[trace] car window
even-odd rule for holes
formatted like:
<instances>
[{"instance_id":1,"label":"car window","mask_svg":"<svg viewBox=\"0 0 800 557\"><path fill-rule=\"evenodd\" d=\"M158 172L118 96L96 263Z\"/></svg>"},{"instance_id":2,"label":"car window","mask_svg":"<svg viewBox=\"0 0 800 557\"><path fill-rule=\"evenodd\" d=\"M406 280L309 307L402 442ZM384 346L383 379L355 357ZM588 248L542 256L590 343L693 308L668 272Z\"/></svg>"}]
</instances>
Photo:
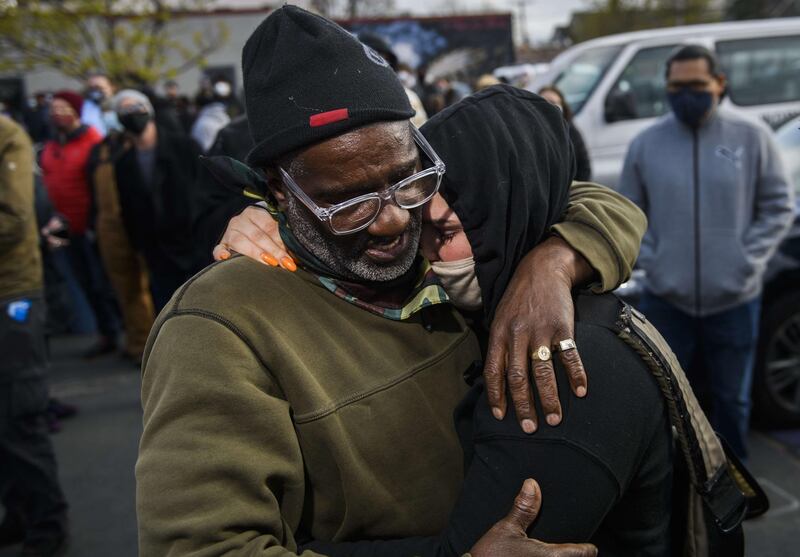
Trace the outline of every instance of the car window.
<instances>
[{"instance_id":1,"label":"car window","mask_svg":"<svg viewBox=\"0 0 800 557\"><path fill-rule=\"evenodd\" d=\"M605 113L606 121L611 122L661 116L669 110L666 94L665 63L677 45L668 45L643 49L637 52L623 71L606 98L605 105Z\"/></svg>"},{"instance_id":2,"label":"car window","mask_svg":"<svg viewBox=\"0 0 800 557\"><path fill-rule=\"evenodd\" d=\"M784 145L788 147L795 147L800 148L800 118L796 118L782 125L775 133L776 140L780 145Z\"/></svg>"},{"instance_id":3,"label":"car window","mask_svg":"<svg viewBox=\"0 0 800 557\"><path fill-rule=\"evenodd\" d=\"M796 193L800 198L800 117L787 122L776 131L775 136L776 142L783 156L786 169L794 183Z\"/></svg>"},{"instance_id":4,"label":"car window","mask_svg":"<svg viewBox=\"0 0 800 557\"><path fill-rule=\"evenodd\" d=\"M584 52L573 59L568 66L556 79L554 83L562 92L573 113L577 114L582 108L601 79L622 48L622 46L609 46L594 49Z\"/></svg>"},{"instance_id":5,"label":"car window","mask_svg":"<svg viewBox=\"0 0 800 557\"><path fill-rule=\"evenodd\" d=\"M732 102L741 106L746 106L796 101L800 100L800 36L786 36L717 42L716 46L722 68L726 74L729 82L729 95Z\"/></svg>"}]
</instances>

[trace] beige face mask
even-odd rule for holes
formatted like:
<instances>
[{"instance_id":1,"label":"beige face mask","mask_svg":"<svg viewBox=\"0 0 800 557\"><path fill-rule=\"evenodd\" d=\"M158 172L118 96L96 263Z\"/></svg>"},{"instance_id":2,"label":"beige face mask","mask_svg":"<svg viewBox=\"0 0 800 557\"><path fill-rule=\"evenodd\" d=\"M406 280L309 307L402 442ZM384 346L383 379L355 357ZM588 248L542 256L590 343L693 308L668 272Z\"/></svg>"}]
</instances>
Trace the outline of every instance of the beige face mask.
<instances>
[{"instance_id":1,"label":"beige face mask","mask_svg":"<svg viewBox=\"0 0 800 557\"><path fill-rule=\"evenodd\" d=\"M474 258L470 258L448 262L440 261L431 263L432 268L439 278L443 287L454 305L460 309L468 311L474 311L482 309L483 305L480 287L476 275Z\"/></svg>"}]
</instances>

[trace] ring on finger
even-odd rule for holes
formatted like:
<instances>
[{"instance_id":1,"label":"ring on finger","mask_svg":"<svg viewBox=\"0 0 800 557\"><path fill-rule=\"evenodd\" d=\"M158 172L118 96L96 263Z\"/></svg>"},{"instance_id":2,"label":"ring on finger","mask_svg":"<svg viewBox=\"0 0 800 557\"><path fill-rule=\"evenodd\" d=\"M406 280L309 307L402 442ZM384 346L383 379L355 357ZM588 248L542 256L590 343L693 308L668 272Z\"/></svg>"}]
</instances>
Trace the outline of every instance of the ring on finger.
<instances>
[{"instance_id":1,"label":"ring on finger","mask_svg":"<svg viewBox=\"0 0 800 557\"><path fill-rule=\"evenodd\" d=\"M570 350L576 349L577 347L575 342L573 338L568 338L561 341L559 341L557 350L564 352Z\"/></svg>"},{"instance_id":2,"label":"ring on finger","mask_svg":"<svg viewBox=\"0 0 800 557\"><path fill-rule=\"evenodd\" d=\"M535 361L539 361L544 362L551 360L551 350L546 346L542 345L535 350L531 355L531 359Z\"/></svg>"}]
</instances>

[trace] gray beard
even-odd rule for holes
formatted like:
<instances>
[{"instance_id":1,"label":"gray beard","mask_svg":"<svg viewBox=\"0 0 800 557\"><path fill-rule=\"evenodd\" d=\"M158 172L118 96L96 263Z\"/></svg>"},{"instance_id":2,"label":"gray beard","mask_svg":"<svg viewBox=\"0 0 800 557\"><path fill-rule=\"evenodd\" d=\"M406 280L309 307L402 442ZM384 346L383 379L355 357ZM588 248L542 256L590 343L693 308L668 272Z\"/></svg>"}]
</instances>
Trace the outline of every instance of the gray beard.
<instances>
[{"instance_id":1,"label":"gray beard","mask_svg":"<svg viewBox=\"0 0 800 557\"><path fill-rule=\"evenodd\" d=\"M365 254L370 237L366 230L351 235L337 236L323 228L324 225L290 194L287 198L286 214L288 222L295 237L306 249L337 274L346 279L358 282L387 282L400 277L410 269L416 257L421 233L421 209L409 210L411 219L408 226L409 240L407 252L391 264L385 265L377 264Z\"/></svg>"}]
</instances>

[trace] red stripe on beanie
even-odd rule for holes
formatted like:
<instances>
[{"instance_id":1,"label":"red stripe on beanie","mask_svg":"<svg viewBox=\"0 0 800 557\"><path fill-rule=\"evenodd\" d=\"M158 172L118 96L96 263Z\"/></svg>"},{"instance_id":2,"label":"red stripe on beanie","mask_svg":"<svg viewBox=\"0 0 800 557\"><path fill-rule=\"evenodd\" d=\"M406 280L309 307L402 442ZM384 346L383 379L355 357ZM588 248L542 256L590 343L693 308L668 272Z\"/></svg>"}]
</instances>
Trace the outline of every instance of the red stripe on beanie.
<instances>
[{"instance_id":1,"label":"red stripe on beanie","mask_svg":"<svg viewBox=\"0 0 800 557\"><path fill-rule=\"evenodd\" d=\"M348 109L344 108L325 112L311 116L309 119L309 123L310 127L320 127L329 124L349 119L349 114Z\"/></svg>"}]
</instances>

